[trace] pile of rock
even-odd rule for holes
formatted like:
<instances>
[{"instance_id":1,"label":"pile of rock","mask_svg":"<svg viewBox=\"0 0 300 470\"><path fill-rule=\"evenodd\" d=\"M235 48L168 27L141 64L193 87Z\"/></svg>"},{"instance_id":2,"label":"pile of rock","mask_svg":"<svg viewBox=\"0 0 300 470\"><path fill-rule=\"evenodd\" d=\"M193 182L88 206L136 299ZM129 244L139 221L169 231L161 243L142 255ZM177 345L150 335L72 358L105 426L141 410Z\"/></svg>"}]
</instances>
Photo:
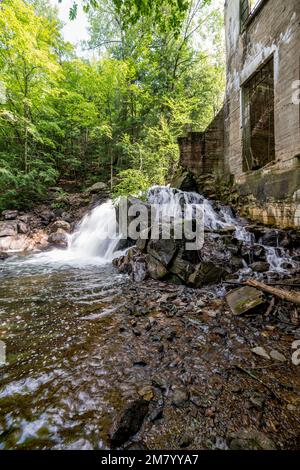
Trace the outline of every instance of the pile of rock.
<instances>
[{"instance_id":1,"label":"pile of rock","mask_svg":"<svg viewBox=\"0 0 300 470\"><path fill-rule=\"evenodd\" d=\"M214 230L205 229L204 242L202 249L190 252L186 247L192 240L187 240L184 236L180 241L174 237L174 224L179 222L173 220L173 225L169 239L163 239L162 234L164 230L163 224L159 224L159 240L152 237L153 227L146 229L142 227L139 239L134 243L132 239L122 240L122 249L133 245L124 256L114 261L115 266L123 273L131 274L135 281L139 282L148 277L157 280L162 280L197 288L210 284L215 284L225 279L238 280L242 269L246 266L254 273L264 274L270 271L267 245L272 247L280 253L281 248L295 254L291 257L291 262L297 258L296 253L300 246L300 240L299 233L278 230L261 226L249 225L247 228L252 238L252 243L246 243L236 238L236 226L228 226ZM130 208L133 204L137 207L144 206L150 212L150 205L134 198L128 198L128 224L132 223L132 215L130 215ZM146 226L151 226L149 214ZM292 270L293 265L281 267Z\"/></svg>"},{"instance_id":2,"label":"pile of rock","mask_svg":"<svg viewBox=\"0 0 300 470\"><path fill-rule=\"evenodd\" d=\"M151 237L153 228L142 231L134 247L130 248L125 255L115 260L114 263L121 273L130 273L134 280L139 282L148 277L157 280L162 280L198 288L206 284L218 283L242 267L241 244L233 235L234 228L230 227L217 231L210 231L205 234L205 242L202 248L195 250L187 249L188 244L196 240L186 238L183 231L183 239L177 239L174 234L174 224L179 222L172 221L169 239L163 239L164 224L160 223L158 227L159 238Z\"/></svg>"}]
</instances>

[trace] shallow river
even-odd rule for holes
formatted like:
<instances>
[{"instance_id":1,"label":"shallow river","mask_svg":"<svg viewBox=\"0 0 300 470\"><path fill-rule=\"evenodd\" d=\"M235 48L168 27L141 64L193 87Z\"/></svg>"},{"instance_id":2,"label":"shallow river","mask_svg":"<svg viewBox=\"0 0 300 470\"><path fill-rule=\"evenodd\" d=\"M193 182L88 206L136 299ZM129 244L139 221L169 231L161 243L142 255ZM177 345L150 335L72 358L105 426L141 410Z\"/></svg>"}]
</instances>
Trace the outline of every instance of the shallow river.
<instances>
[{"instance_id":1,"label":"shallow river","mask_svg":"<svg viewBox=\"0 0 300 470\"><path fill-rule=\"evenodd\" d=\"M110 380L111 369L102 365L103 344L110 340L110 325L115 312L122 303L122 286L129 281L116 273L110 264L71 267L60 265L43 264L42 259L16 259L0 265L0 339L5 342L7 350L6 365L0 368L1 379L0 394L0 449L21 448L103 448L101 437L101 415L105 416L108 405L106 398L107 393L113 395L114 379Z\"/></svg>"}]
</instances>

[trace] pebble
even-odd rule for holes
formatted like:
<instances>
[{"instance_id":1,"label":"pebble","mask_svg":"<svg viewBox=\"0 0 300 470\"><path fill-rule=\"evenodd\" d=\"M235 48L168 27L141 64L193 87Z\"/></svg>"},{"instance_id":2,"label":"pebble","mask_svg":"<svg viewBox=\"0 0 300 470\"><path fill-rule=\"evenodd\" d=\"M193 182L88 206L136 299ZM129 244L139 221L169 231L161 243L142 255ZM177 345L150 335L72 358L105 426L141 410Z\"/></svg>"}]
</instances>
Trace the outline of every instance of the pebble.
<instances>
[{"instance_id":1,"label":"pebble","mask_svg":"<svg viewBox=\"0 0 300 470\"><path fill-rule=\"evenodd\" d=\"M280 362L286 362L286 359L284 355L278 351L276 350L272 350L270 354L270 357L274 360Z\"/></svg>"},{"instance_id":2,"label":"pebble","mask_svg":"<svg viewBox=\"0 0 300 470\"><path fill-rule=\"evenodd\" d=\"M252 349L251 348L252 353L253 353L258 356L262 357L269 360L270 358L269 354L266 351L263 347L256 347Z\"/></svg>"}]
</instances>

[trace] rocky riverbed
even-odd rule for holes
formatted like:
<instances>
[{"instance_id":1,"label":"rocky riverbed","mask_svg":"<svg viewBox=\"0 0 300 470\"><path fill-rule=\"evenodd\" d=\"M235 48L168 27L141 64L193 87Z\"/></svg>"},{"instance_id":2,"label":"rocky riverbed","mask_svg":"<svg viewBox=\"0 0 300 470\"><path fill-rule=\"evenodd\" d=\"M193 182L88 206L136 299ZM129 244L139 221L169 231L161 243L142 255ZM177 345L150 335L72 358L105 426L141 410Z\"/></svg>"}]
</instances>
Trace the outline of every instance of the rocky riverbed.
<instances>
[{"instance_id":1,"label":"rocky riverbed","mask_svg":"<svg viewBox=\"0 0 300 470\"><path fill-rule=\"evenodd\" d=\"M7 347L7 362L1 368L0 409L0 449L108 449L115 448L138 449L300 449L300 305L240 284L250 276L288 291L300 292L299 237L297 232L276 230L259 226L241 225L241 229L253 235L249 244L241 243L237 230L228 223L227 213L220 209L218 219L224 226L211 227L206 233L210 241L196 257L187 259L181 245L169 240L167 247L148 241L117 258L116 264L123 273L119 275L106 256L84 260L81 251L67 253L60 251L26 257L11 257L0 264L0 335ZM94 219L109 217L114 208L106 204L100 212L94 212L83 227L79 245L81 249L97 243L98 226ZM192 289L190 276L208 263L210 250L210 261L215 267L197 276ZM103 255L111 254L110 246L118 246L114 243L106 246ZM149 257L153 257L156 269L149 268ZM49 229L57 223L59 219L51 221Z\"/></svg>"},{"instance_id":2,"label":"rocky riverbed","mask_svg":"<svg viewBox=\"0 0 300 470\"><path fill-rule=\"evenodd\" d=\"M125 276L116 275L110 268L95 268L52 271L43 266L36 271L29 265L23 267L23 277L13 278L14 269L1 273L1 337L7 342L8 364L1 371L0 408L0 442L2 448L73 448L188 449L298 449L300 444L300 385L299 366L294 366L292 344L300 337L299 310L291 304L273 300L267 296L265 310L249 316L234 316L226 300L226 293L233 289L223 284L197 290L150 280L135 285Z\"/></svg>"}]
</instances>

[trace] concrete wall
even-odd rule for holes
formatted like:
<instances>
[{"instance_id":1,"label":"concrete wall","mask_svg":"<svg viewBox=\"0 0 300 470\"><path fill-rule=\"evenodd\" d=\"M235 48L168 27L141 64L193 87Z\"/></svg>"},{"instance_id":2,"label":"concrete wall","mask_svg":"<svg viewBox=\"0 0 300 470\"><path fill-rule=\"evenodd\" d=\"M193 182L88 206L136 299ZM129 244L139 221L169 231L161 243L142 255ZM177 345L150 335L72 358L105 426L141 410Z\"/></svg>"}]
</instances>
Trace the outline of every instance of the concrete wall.
<instances>
[{"instance_id":1,"label":"concrete wall","mask_svg":"<svg viewBox=\"0 0 300 470\"><path fill-rule=\"evenodd\" d=\"M204 175L211 174L220 175L224 173L224 113L223 108L208 127L205 132L195 132L189 133L187 137L178 138L178 142L180 147L180 159L181 165L189 170L196 175Z\"/></svg>"},{"instance_id":2,"label":"concrete wall","mask_svg":"<svg viewBox=\"0 0 300 470\"><path fill-rule=\"evenodd\" d=\"M225 153L225 167L233 176L243 196L254 195L249 214L268 223L268 214L277 213L276 218L270 216L270 222L279 225L294 225L299 218L300 207L295 203L296 193L300 186L300 106L293 103L292 98L294 91L291 87L295 81L300 80L300 0L265 0L259 11L253 18L241 34L240 30L239 9L239 0L226 0L225 5L225 18L227 61L227 81L225 105ZM243 172L242 145L242 87L265 62L273 56L274 62L275 112L275 160L263 169L250 172ZM287 207L290 207L290 214L287 219ZM282 204L282 214L279 208Z\"/></svg>"}]
</instances>

